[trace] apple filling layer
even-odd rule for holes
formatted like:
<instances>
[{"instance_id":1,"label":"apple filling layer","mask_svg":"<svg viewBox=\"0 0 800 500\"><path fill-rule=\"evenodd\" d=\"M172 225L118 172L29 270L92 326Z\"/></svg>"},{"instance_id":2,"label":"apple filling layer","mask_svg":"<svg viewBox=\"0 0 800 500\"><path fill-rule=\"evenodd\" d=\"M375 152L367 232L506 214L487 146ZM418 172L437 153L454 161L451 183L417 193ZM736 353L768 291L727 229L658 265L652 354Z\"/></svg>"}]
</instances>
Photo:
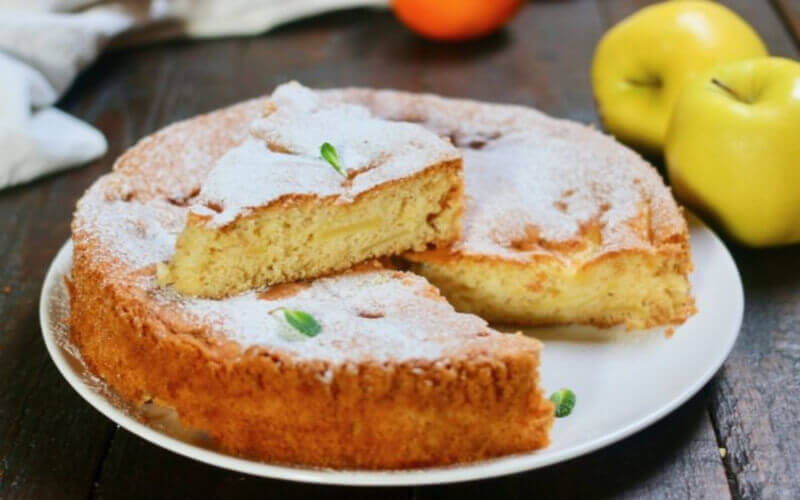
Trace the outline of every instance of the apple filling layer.
<instances>
[{"instance_id":1,"label":"apple filling layer","mask_svg":"<svg viewBox=\"0 0 800 500\"><path fill-rule=\"evenodd\" d=\"M420 174L362 194L351 202L342 203L335 198L308 196L297 197L255 210L223 227L212 226L206 217L192 214L177 241L175 254L168 264L159 267L159 281L164 285L172 285L181 293L194 296L223 297L253 288L314 277L346 269L366 259L401 253L409 249L423 250L430 244L448 243L457 237L460 229L459 220L462 209L462 193L459 162L434 167Z\"/></svg>"},{"instance_id":2,"label":"apple filling layer","mask_svg":"<svg viewBox=\"0 0 800 500\"><path fill-rule=\"evenodd\" d=\"M661 255L642 252L633 255L612 256L575 268L566 265L558 259L544 255L537 256L532 263L502 262L465 258L442 261L431 259L413 264L412 269L425 277L440 289L457 310L477 314L491 322L521 325L546 325L576 323L606 327L622 324L628 329L638 329L681 322L696 310L690 294L690 286L686 277L687 265L678 252L674 255Z\"/></svg>"}]
</instances>

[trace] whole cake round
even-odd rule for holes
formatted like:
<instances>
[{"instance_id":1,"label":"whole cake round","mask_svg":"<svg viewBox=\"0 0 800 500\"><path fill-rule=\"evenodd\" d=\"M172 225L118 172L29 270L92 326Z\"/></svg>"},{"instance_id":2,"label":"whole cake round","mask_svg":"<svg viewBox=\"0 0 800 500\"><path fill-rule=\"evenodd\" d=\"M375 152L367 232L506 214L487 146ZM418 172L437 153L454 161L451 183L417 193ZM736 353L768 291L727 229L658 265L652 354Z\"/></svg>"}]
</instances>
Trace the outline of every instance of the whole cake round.
<instances>
[{"instance_id":1,"label":"whole cake round","mask_svg":"<svg viewBox=\"0 0 800 500\"><path fill-rule=\"evenodd\" d=\"M262 113L267 99L257 99L173 125L139 142L116 162L112 173L99 179L79 201L72 227L75 250L70 282L71 335L89 369L109 383L122 397L136 404L151 401L176 410L183 426L204 430L224 451L261 460L332 467L401 468L468 461L544 447L553 418L553 407L538 387L539 342L527 337L496 332L477 316L457 313L424 278L368 262L340 275L246 292L219 300L188 297L158 283L157 268L173 256L178 234L183 230L193 202L218 159L250 137L249 124ZM289 327L282 312L300 310L314 316L322 331L308 338Z\"/></svg>"},{"instance_id":2,"label":"whole cake round","mask_svg":"<svg viewBox=\"0 0 800 500\"><path fill-rule=\"evenodd\" d=\"M184 296L158 275L175 255L177 239L200 202L215 190L211 174L224 155L245 147L251 156L259 133L250 125L272 109L270 97L253 100L173 125L142 140L117 160L111 173L98 180L80 200L73 222L74 259L70 282L72 337L88 367L132 403L152 401L175 410L184 426L204 430L224 451L261 460L330 467L399 468L456 463L546 447L554 411L538 384L540 342L522 335L498 333L473 311L493 321L528 324L577 322L604 325L623 323L631 327L682 322L694 309L686 276L690 268L686 222L656 172L639 157L598 132L578 124L552 119L532 109L389 91L344 89L314 91L321 101L362 107L380 120L412 122L449 140L463 154L466 191L463 235L451 246L406 255L417 275L368 262L340 274L258 289L218 299ZM233 221L253 211L231 191L215 208ZM301 310L315 319L312 335L299 334L287 313ZM344 194L319 187L319 199L347 204ZM304 182L303 200L315 197L314 185ZM258 189L248 189L248 199L258 205ZM236 165L225 165L227 178L236 177ZM292 186L290 174L281 181Z\"/></svg>"}]
</instances>

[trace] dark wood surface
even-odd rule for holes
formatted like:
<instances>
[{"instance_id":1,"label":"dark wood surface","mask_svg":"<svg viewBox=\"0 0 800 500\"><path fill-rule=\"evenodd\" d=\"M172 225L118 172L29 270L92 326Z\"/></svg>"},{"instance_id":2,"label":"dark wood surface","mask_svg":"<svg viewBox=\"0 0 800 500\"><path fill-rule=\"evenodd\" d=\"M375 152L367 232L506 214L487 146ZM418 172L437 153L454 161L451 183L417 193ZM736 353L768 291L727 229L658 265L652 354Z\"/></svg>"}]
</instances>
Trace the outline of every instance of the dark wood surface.
<instances>
[{"instance_id":1,"label":"dark wood surface","mask_svg":"<svg viewBox=\"0 0 800 500\"><path fill-rule=\"evenodd\" d=\"M37 316L39 292L46 267L69 234L69 222L75 201L127 146L165 124L266 92L280 83L293 78L314 86L360 85L397 88L532 105L557 116L597 123L588 74L593 47L607 27L649 2L632 0L551 0L530 3L507 29L484 40L458 45L440 45L419 40L398 25L387 11L345 11L297 23L256 38L160 44L108 53L78 80L60 107L96 125L109 137L109 154L90 165L0 193L0 318L0 498L305 498L316 496L335 498L581 498L585 497L662 498L799 498L800 494L800 254L798 246L759 252L731 246L746 288L745 322L733 354L710 384L684 406L650 428L604 450L548 468L492 480L437 487L375 489L326 487L249 477L197 463L151 445L121 429L91 408L63 380L45 352ZM798 58L800 0L727 0L729 4L761 32L773 54Z\"/></svg>"},{"instance_id":2,"label":"dark wood surface","mask_svg":"<svg viewBox=\"0 0 800 500\"><path fill-rule=\"evenodd\" d=\"M784 19L788 28L794 36L800 48L800 0L774 0L776 8Z\"/></svg>"}]
</instances>

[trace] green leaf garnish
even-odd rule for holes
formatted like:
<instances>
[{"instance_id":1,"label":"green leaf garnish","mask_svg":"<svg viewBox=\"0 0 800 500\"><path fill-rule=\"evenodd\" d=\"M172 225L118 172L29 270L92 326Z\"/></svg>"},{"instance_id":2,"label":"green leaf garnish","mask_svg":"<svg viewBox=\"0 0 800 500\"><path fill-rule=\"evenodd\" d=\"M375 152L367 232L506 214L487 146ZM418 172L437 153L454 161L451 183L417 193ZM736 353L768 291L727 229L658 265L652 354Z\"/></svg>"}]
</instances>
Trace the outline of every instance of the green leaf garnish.
<instances>
[{"instance_id":1,"label":"green leaf garnish","mask_svg":"<svg viewBox=\"0 0 800 500\"><path fill-rule=\"evenodd\" d=\"M340 174L345 177L347 177L347 174L341 166L336 149L329 143L325 141L322 145L320 149L321 156Z\"/></svg>"},{"instance_id":2,"label":"green leaf garnish","mask_svg":"<svg viewBox=\"0 0 800 500\"><path fill-rule=\"evenodd\" d=\"M549 399L556 405L555 412L555 416L558 418L569 416L572 411L576 403L576 396L572 390L564 388L553 393Z\"/></svg>"},{"instance_id":3,"label":"green leaf garnish","mask_svg":"<svg viewBox=\"0 0 800 500\"><path fill-rule=\"evenodd\" d=\"M288 324L304 335L310 337L314 337L321 332L321 327L315 319L309 314L303 311L288 309L283 309L285 319Z\"/></svg>"}]
</instances>

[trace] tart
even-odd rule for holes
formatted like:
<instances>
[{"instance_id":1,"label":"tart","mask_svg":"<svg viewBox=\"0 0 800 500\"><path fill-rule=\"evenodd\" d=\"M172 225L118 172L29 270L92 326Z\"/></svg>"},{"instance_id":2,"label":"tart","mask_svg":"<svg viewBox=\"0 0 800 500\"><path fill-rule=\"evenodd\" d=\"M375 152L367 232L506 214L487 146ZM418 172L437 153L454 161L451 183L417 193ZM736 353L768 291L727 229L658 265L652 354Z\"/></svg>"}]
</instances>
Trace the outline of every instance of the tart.
<instances>
[{"instance_id":1,"label":"tart","mask_svg":"<svg viewBox=\"0 0 800 500\"><path fill-rule=\"evenodd\" d=\"M221 299L190 297L158 282L159 265L173 258L176 242L184 230L195 200L222 156L251 140L249 123L260 117L268 100L254 100L176 124L144 139L118 159L112 172L98 180L80 200L73 222L74 258L70 281L70 336L90 369L131 403L153 402L175 410L183 426L205 431L223 451L258 460L315 466L384 469L450 464L546 447L553 418L553 405L543 397L538 381L540 342L524 336L497 332L476 316L456 312L423 277L367 263L342 274L257 289ZM286 313L302 311L320 328L311 332L295 328Z\"/></svg>"},{"instance_id":2,"label":"tart","mask_svg":"<svg viewBox=\"0 0 800 500\"><path fill-rule=\"evenodd\" d=\"M226 152L215 164L202 184L189 212L186 226L177 239L175 253L159 274L160 280L186 295L219 298L259 287L312 278L346 269L369 258L388 256L450 244L459 236L463 204L462 155L449 142L418 125L381 119L362 106L331 101L294 82L278 87L266 103L264 115L252 123L249 139Z\"/></svg>"},{"instance_id":3,"label":"tart","mask_svg":"<svg viewBox=\"0 0 800 500\"><path fill-rule=\"evenodd\" d=\"M327 98L368 107L374 114L393 120L413 121L451 140L463 152L466 201L462 237L451 247L406 254L412 269L436 285L458 310L477 314L491 322L522 325L582 323L605 327L622 324L629 330L682 323L696 311L688 278L692 265L686 219L656 170L636 153L590 127L569 121L555 119L529 108L398 92L351 89L326 91Z\"/></svg>"}]
</instances>

